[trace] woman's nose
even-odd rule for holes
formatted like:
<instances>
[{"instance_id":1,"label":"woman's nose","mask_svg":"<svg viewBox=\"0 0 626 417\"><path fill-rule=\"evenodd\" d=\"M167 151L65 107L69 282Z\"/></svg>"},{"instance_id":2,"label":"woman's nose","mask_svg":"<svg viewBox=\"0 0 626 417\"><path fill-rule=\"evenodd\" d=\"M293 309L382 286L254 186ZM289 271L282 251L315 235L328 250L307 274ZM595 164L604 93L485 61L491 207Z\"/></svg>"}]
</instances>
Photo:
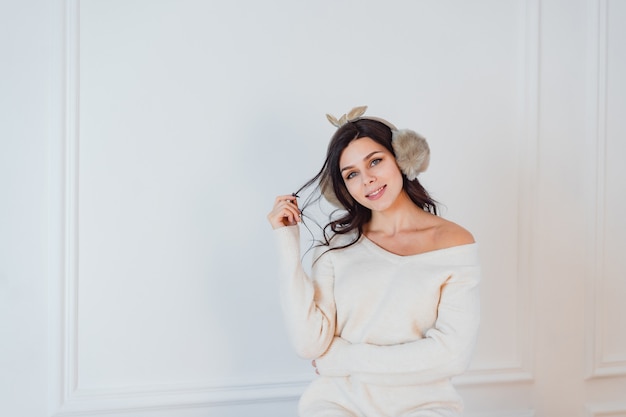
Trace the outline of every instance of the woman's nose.
<instances>
[{"instance_id":1,"label":"woman's nose","mask_svg":"<svg viewBox=\"0 0 626 417\"><path fill-rule=\"evenodd\" d=\"M365 175L363 176L364 182L365 185L370 184L374 182L376 178L372 175Z\"/></svg>"}]
</instances>

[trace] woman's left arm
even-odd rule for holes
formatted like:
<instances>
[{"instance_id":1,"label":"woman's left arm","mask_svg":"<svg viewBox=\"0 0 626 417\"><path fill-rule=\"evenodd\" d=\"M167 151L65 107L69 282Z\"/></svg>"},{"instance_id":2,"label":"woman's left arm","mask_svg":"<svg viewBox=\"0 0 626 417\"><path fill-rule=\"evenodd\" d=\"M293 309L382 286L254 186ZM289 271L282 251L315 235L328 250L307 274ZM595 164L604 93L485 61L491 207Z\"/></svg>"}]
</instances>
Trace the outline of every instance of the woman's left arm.
<instances>
[{"instance_id":1,"label":"woman's left arm","mask_svg":"<svg viewBox=\"0 0 626 417\"><path fill-rule=\"evenodd\" d=\"M437 318L433 327L426 332L424 338L410 342L384 346L362 343L351 344L343 338L335 337L328 351L315 362L320 375L336 376L358 375L362 381L390 385L402 385L422 383L451 377L463 373L467 368L472 355L478 330L480 310L479 293L480 269L477 265L457 267L442 286Z\"/></svg>"}]
</instances>

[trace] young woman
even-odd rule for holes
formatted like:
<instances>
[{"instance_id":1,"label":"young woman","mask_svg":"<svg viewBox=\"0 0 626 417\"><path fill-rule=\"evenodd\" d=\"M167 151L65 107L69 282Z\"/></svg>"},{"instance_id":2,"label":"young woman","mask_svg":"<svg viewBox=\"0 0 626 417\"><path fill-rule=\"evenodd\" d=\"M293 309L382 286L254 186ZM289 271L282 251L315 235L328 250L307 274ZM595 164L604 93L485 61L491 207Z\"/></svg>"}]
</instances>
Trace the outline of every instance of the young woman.
<instances>
[{"instance_id":1,"label":"young woman","mask_svg":"<svg viewBox=\"0 0 626 417\"><path fill-rule=\"evenodd\" d=\"M341 217L330 221L325 230L325 243L316 248L310 276L306 274L301 263L299 229L301 215L296 195L278 196L268 217L279 245L281 258L281 302L292 343L301 357L312 359L319 377L314 380L299 400L300 417L425 417L460 416L463 403L449 380L467 368L474 347L479 321L479 292L480 271L476 245L471 234L460 226L438 216L436 204L419 182L416 176L427 168L430 151L425 140L413 131L399 130L383 119L363 117L366 107L358 107L340 118L328 117L338 128L331 140L322 170L307 185L318 184L324 197L343 210Z\"/></svg>"}]
</instances>

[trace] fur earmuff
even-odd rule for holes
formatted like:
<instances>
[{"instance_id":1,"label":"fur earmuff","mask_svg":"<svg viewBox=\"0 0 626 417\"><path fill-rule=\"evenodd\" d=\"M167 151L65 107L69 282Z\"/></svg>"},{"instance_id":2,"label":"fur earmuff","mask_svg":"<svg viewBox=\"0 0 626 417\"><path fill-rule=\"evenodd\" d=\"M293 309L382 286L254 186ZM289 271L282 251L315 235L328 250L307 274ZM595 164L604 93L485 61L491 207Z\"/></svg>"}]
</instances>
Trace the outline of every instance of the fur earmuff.
<instances>
[{"instance_id":1,"label":"fur earmuff","mask_svg":"<svg viewBox=\"0 0 626 417\"><path fill-rule=\"evenodd\" d=\"M327 176L323 176L320 180L320 189L321 193L328 202L332 205L336 207L342 208L343 206L338 199L333 189L332 180Z\"/></svg>"},{"instance_id":2,"label":"fur earmuff","mask_svg":"<svg viewBox=\"0 0 626 417\"><path fill-rule=\"evenodd\" d=\"M427 142L425 138L413 131L408 129L392 131L392 145L396 158L397 163L399 167L409 180L415 180L421 172L424 172L428 167L430 159L430 150Z\"/></svg>"}]
</instances>

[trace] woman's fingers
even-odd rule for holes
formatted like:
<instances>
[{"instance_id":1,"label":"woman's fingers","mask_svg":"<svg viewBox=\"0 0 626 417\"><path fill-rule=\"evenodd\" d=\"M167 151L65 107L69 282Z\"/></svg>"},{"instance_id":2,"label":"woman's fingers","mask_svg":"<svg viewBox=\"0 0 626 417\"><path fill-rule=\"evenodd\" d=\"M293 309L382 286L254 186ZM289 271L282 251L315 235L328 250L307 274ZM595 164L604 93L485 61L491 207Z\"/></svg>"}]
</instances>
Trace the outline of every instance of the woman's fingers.
<instances>
[{"instance_id":1,"label":"woman's fingers","mask_svg":"<svg viewBox=\"0 0 626 417\"><path fill-rule=\"evenodd\" d=\"M291 195L284 195L276 197L275 202L275 206L282 202L290 202L296 205L297 207L297 199L295 196Z\"/></svg>"},{"instance_id":2,"label":"woman's fingers","mask_svg":"<svg viewBox=\"0 0 626 417\"><path fill-rule=\"evenodd\" d=\"M314 359L312 362L312 365L315 369L315 373L319 375L319 372L316 365L316 361Z\"/></svg>"},{"instance_id":3,"label":"woman's fingers","mask_svg":"<svg viewBox=\"0 0 626 417\"><path fill-rule=\"evenodd\" d=\"M298 221L300 216L300 212L298 207L296 198L290 194L286 196L281 196L277 197L275 204L275 208L283 214L283 216L289 219L290 223L294 223Z\"/></svg>"},{"instance_id":4,"label":"woman's fingers","mask_svg":"<svg viewBox=\"0 0 626 417\"><path fill-rule=\"evenodd\" d=\"M272 210L267 217L270 223L274 229L280 227L294 225L301 219L301 214L297 204L297 200L295 196L291 195L283 195L276 198L274 206Z\"/></svg>"}]
</instances>

